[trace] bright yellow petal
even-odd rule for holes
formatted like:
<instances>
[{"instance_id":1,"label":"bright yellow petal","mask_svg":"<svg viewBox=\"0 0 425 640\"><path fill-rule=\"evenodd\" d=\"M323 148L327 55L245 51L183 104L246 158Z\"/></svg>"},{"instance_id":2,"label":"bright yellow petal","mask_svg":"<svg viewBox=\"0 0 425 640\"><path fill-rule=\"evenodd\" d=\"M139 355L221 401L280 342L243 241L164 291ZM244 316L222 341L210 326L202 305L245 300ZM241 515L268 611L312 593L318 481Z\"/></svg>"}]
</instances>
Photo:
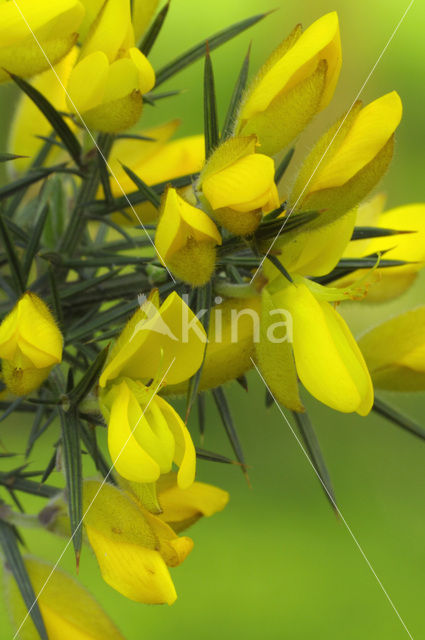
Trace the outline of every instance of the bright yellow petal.
<instances>
[{"instance_id":1,"label":"bright yellow petal","mask_svg":"<svg viewBox=\"0 0 425 640\"><path fill-rule=\"evenodd\" d=\"M396 92L392 92L374 101L360 111L338 151L327 163L325 160L308 187L310 192L341 186L345 184L372 161L383 148L397 129L402 117L402 104L399 96Z\"/></svg>"},{"instance_id":2,"label":"bright yellow petal","mask_svg":"<svg viewBox=\"0 0 425 640\"><path fill-rule=\"evenodd\" d=\"M199 482L195 482L187 489L180 489L177 484L163 491L160 490L160 501L163 511L158 517L166 522L175 523L191 519L198 514L209 517L223 510L229 501L229 494L221 489L211 485Z\"/></svg>"},{"instance_id":3,"label":"bright yellow petal","mask_svg":"<svg viewBox=\"0 0 425 640\"><path fill-rule=\"evenodd\" d=\"M254 208L260 208L268 202L270 189L274 181L274 163L272 159L264 155L258 154L252 154L242 158L227 168L204 179L202 185L203 192L213 209L218 209L224 207L230 207L242 212L250 211Z\"/></svg>"},{"instance_id":4,"label":"bright yellow petal","mask_svg":"<svg viewBox=\"0 0 425 640\"><path fill-rule=\"evenodd\" d=\"M81 50L81 59L97 52L104 52L111 63L116 59L126 37L131 22L130 7L128 0L108 0L104 4L102 9L95 22Z\"/></svg>"},{"instance_id":5,"label":"bright yellow petal","mask_svg":"<svg viewBox=\"0 0 425 640\"><path fill-rule=\"evenodd\" d=\"M282 240L275 243L273 250L280 251L279 258L286 269L291 273L295 272L301 275L318 277L330 273L335 267L343 255L345 250L351 239L356 222L356 210L340 218L333 223L310 231L290 233L284 235ZM273 264L267 261L262 267L266 277L270 280L281 274Z\"/></svg>"},{"instance_id":6,"label":"bright yellow petal","mask_svg":"<svg viewBox=\"0 0 425 640\"><path fill-rule=\"evenodd\" d=\"M196 452L189 432L187 428L177 412L173 408L173 407L162 398L158 397L157 399L170 428L174 436L176 448L175 451L174 462L180 467L177 476L178 486L182 489L186 489L191 486L194 481L196 466Z\"/></svg>"},{"instance_id":7,"label":"bright yellow petal","mask_svg":"<svg viewBox=\"0 0 425 640\"><path fill-rule=\"evenodd\" d=\"M142 412L126 383L122 382L115 391L115 397L112 403L108 428L108 446L112 462L118 473L129 480L139 482L155 482L161 473L159 465L138 443L133 433L138 419ZM130 408L135 412L138 408L139 415L134 423L130 423Z\"/></svg>"},{"instance_id":8,"label":"bright yellow petal","mask_svg":"<svg viewBox=\"0 0 425 640\"><path fill-rule=\"evenodd\" d=\"M304 284L300 282L295 285L288 285L273 297L275 304L289 311L293 318L293 348L298 375L309 392L324 404L342 412L357 412L364 416L371 410L373 402L373 390L369 374L361 354L345 322L329 303L318 301Z\"/></svg>"},{"instance_id":9,"label":"bright yellow petal","mask_svg":"<svg viewBox=\"0 0 425 640\"><path fill-rule=\"evenodd\" d=\"M99 51L86 57L75 66L70 76L67 88L69 97L68 102L70 107L73 111L77 110L81 114L101 104L108 80L109 64L107 57L103 52Z\"/></svg>"},{"instance_id":10,"label":"bright yellow petal","mask_svg":"<svg viewBox=\"0 0 425 640\"><path fill-rule=\"evenodd\" d=\"M241 116L241 120L247 120L256 114L266 109L277 94L283 91L287 92L314 72L320 60L326 60L328 65L327 80L327 87L322 99L322 108L328 104L333 94L339 75L342 61L338 17L335 11L324 16L311 25L285 54L271 66L267 73L265 73L244 105Z\"/></svg>"},{"instance_id":11,"label":"bright yellow petal","mask_svg":"<svg viewBox=\"0 0 425 640\"><path fill-rule=\"evenodd\" d=\"M103 104L126 97L134 91L138 91L139 85L138 70L130 58L120 58L114 62L109 66L107 82L105 88L102 100Z\"/></svg>"},{"instance_id":12,"label":"bright yellow petal","mask_svg":"<svg viewBox=\"0 0 425 640\"><path fill-rule=\"evenodd\" d=\"M109 540L92 528L87 527L87 533L91 546L95 549L103 579L113 588L126 597L134 601L149 604L161 604L166 603L170 605L176 600L177 595L166 564L158 551L124 542L115 545L111 545Z\"/></svg>"},{"instance_id":13,"label":"bright yellow petal","mask_svg":"<svg viewBox=\"0 0 425 640\"><path fill-rule=\"evenodd\" d=\"M15 358L18 352L24 355L35 368L44 369L60 362L62 358L63 338L50 311L41 299L32 293L25 293L10 314L5 318L0 326L0 357L11 360Z\"/></svg>"},{"instance_id":14,"label":"bright yellow petal","mask_svg":"<svg viewBox=\"0 0 425 640\"><path fill-rule=\"evenodd\" d=\"M139 49L132 47L129 51L130 58L137 69L139 78L139 85L138 87L142 94L147 93L153 89L155 82L155 73L152 66L146 57Z\"/></svg>"}]
</instances>

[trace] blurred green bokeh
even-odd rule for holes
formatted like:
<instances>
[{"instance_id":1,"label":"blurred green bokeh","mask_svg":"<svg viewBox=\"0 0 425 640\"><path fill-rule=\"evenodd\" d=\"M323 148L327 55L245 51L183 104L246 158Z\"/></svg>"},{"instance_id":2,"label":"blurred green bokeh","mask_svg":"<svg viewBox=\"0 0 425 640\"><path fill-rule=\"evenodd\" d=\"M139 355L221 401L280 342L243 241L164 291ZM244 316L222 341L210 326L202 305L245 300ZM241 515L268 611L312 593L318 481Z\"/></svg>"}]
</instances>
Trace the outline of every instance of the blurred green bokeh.
<instances>
[{"instance_id":1,"label":"blurred green bokeh","mask_svg":"<svg viewBox=\"0 0 425 640\"><path fill-rule=\"evenodd\" d=\"M331 640L401 640L408 635L343 523L334 517L310 465L276 407L266 412L262 385L252 371L248 395L235 384L230 388L235 417L250 467L251 490L237 468L203 462L199 464L199 478L230 490L232 500L225 512L197 525L192 532L196 547L186 562L172 573L180 597L173 607L148 607L129 602L102 582L92 553L85 548L79 575L120 627L128 640L174 638L178 639L255 638L305 640L312 638ZM333 479L341 511L414 638L425 637L425 622L422 612L425 587L425 444L375 417L343 416L307 400ZM336 9L340 16L345 64L334 102L300 141L300 150L305 154L317 134L350 106L407 7L408 1L373 0L366 2L310 0L301 3L272 0L246 0L242 2L174 0L162 38L153 51L152 59L156 68L196 42L235 21L257 12L275 8L279 9L255 28L213 54L220 114L224 113L242 60L251 39L253 71L298 21L306 25L327 11ZM398 134L397 152L391 169L383 184L392 206L423 200L423 118L425 57L423 53L424 4L415 3L368 83L362 96L367 102L393 89L400 91L406 113ZM184 88L186 92L153 108L146 106L143 123L147 125L180 116L182 135L202 130L202 67L200 63L168 82L164 89ZM353 305L345 313L358 332L399 310L424 301L424 281L422 277L408 294L390 305ZM24 533L31 553L55 561L66 543L47 534L29 531ZM24 418L4 421L0 426L0 439L8 450L22 452L29 426ZM213 406L209 408L205 448L232 455ZM387 397L419 420L423 418L424 395L408 395ZM1 147L3 151L16 92L12 87L1 88L3 119ZM33 467L42 468L50 457L55 433L46 435L35 447ZM0 639L13 638L2 601L0 605ZM73 572L73 558L71 549L60 565ZM25 503L34 511L44 503L32 498Z\"/></svg>"}]
</instances>

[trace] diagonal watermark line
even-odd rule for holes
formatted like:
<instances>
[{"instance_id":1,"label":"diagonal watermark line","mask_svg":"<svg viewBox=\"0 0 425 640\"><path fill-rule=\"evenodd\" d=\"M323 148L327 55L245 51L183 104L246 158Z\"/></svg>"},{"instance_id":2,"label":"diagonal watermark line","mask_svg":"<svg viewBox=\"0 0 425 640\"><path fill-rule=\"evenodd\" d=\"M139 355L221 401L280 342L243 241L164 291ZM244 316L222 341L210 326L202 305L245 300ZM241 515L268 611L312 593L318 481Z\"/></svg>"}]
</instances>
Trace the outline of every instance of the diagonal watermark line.
<instances>
[{"instance_id":1,"label":"diagonal watermark line","mask_svg":"<svg viewBox=\"0 0 425 640\"><path fill-rule=\"evenodd\" d=\"M18 637L20 631L31 613L32 610L38 601L55 571L60 563L64 555L72 542L77 531L78 531L100 492L107 481L112 471L125 449L133 434L146 412L156 394L160 388L163 382L175 361L176 358L174 357L158 384L136 423L126 441L108 471L101 484L87 508L82 517L58 558L51 571L43 584L30 608L28 610L22 622L13 637L14 640Z\"/></svg>"},{"instance_id":2,"label":"diagonal watermark line","mask_svg":"<svg viewBox=\"0 0 425 640\"><path fill-rule=\"evenodd\" d=\"M16 0L12 0L15 6L32 35L37 45L40 49L43 55L47 61L56 78L73 108L87 132L98 152L127 202L129 207L138 221L149 240L152 246L174 282L176 281L156 247L152 239L124 190L116 175L99 146L96 140L69 94L66 88L43 48L40 42L28 22Z\"/></svg>"},{"instance_id":3,"label":"diagonal watermark line","mask_svg":"<svg viewBox=\"0 0 425 640\"><path fill-rule=\"evenodd\" d=\"M293 428L283 410L271 391L268 385L258 367L251 356L251 361L253 365L281 414L306 458L323 487L333 506L367 565L396 615L411 640L414 640L411 634L394 603L388 593L369 560L355 535L344 517L332 496L310 458L302 443Z\"/></svg>"},{"instance_id":4,"label":"diagonal watermark line","mask_svg":"<svg viewBox=\"0 0 425 640\"><path fill-rule=\"evenodd\" d=\"M356 96L337 130L317 164L309 179L292 207L285 218L281 226L251 279L250 284L254 281L271 251L275 243L281 234L287 223L317 172L328 153L343 126L376 69L382 58L386 52L409 12L416 0L411 0L407 8L393 31L391 35Z\"/></svg>"}]
</instances>

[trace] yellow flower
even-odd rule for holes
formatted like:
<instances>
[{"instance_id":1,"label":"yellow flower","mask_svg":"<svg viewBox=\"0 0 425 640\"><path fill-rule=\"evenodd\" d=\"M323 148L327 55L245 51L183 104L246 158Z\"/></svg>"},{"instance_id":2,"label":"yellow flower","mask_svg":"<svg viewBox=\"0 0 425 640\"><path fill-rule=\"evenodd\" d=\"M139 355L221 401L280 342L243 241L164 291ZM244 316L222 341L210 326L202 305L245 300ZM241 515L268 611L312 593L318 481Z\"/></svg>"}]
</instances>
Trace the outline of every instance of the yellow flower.
<instances>
[{"instance_id":1,"label":"yellow flower","mask_svg":"<svg viewBox=\"0 0 425 640\"><path fill-rule=\"evenodd\" d=\"M172 529L178 533L191 526L203 517L209 517L224 509L229 500L229 494L225 491L214 486L200 482L194 482L190 488L184 489L180 488L176 472L171 472L160 477L155 487L158 499L158 504L152 512L156 514L158 518L169 525ZM142 507L146 508L146 486L135 482L131 482L119 477L118 481L121 487L130 494Z\"/></svg>"},{"instance_id":2,"label":"yellow flower","mask_svg":"<svg viewBox=\"0 0 425 640\"><path fill-rule=\"evenodd\" d=\"M189 432L179 415L168 402L155 394L155 388L146 387L141 383L126 379L101 394L101 408L108 422L108 446L111 458L115 468L120 475L131 481L147 483L155 482L161 474L170 472L173 463L179 466L178 479L180 487L187 488L192 484L195 476L196 454Z\"/></svg>"},{"instance_id":3,"label":"yellow flower","mask_svg":"<svg viewBox=\"0 0 425 640\"><path fill-rule=\"evenodd\" d=\"M374 328L361 337L359 344L371 373L374 384L377 388L398 391L416 391L425 390L425 306L421 306L391 319Z\"/></svg>"},{"instance_id":4,"label":"yellow flower","mask_svg":"<svg viewBox=\"0 0 425 640\"><path fill-rule=\"evenodd\" d=\"M44 142L36 136L49 136L52 130L52 126L31 99L22 93L15 111L9 141L9 149L13 154L25 156L14 161L13 165L19 171L25 171L33 161ZM74 47L55 67L54 71L50 69L37 76L31 83L35 88L43 94L58 111L66 111L66 101L65 92L56 75L57 74L64 85L66 84L78 54L78 48ZM49 160L58 153L58 147L54 147L49 155ZM72 128L72 123L68 122Z\"/></svg>"},{"instance_id":5,"label":"yellow flower","mask_svg":"<svg viewBox=\"0 0 425 640\"><path fill-rule=\"evenodd\" d=\"M360 207L357 219L357 226L370 226L410 232L405 234L395 235L361 241L354 241L348 246L344 256L349 257L360 257L385 251L384 258L390 260L401 260L409 263L404 266L376 269L374 281L368 292L367 301L374 302L380 302L390 300L404 293L415 281L419 272L425 265L425 204L421 203L406 205L381 213L384 203L382 196L378 196L370 202ZM336 282L335 286L348 286L360 276L358 271Z\"/></svg>"},{"instance_id":6,"label":"yellow flower","mask_svg":"<svg viewBox=\"0 0 425 640\"><path fill-rule=\"evenodd\" d=\"M277 256L284 266L290 273L294 272L300 275L318 277L330 273L338 264L351 240L356 222L356 209L330 223L319 227L305 225L301 231L289 231L271 245L271 241L264 241L262 248L265 252L271 247L272 253ZM263 272L269 280L280 274L271 262L265 261L262 268ZM282 215L282 225L285 219Z\"/></svg>"},{"instance_id":7,"label":"yellow flower","mask_svg":"<svg viewBox=\"0 0 425 640\"><path fill-rule=\"evenodd\" d=\"M261 302L260 295L247 298L232 298L226 299L212 307L205 358L199 385L200 391L214 388L239 377L252 368L252 359L255 353L254 342L260 325L257 321ZM164 390L164 394L181 394L187 392L187 380L180 383L167 386Z\"/></svg>"},{"instance_id":8,"label":"yellow flower","mask_svg":"<svg viewBox=\"0 0 425 640\"><path fill-rule=\"evenodd\" d=\"M261 220L262 212L266 213L273 210L280 205L279 198L274 180L274 163L272 159L264 155L254 153L257 142L255 135L250 137L231 138L218 147L207 163L200 177L200 187L213 212L214 218L224 227L236 235L247 235L254 232Z\"/></svg>"},{"instance_id":9,"label":"yellow flower","mask_svg":"<svg viewBox=\"0 0 425 640\"><path fill-rule=\"evenodd\" d=\"M39 594L38 603L42 615L49 640L64 640L72 638L72 640L125 640L115 625L96 601L82 585L58 568L50 564L27 555L24 560L35 593ZM5 584L6 596L13 623L18 627L22 622L27 614L27 610L15 581L10 572L6 569L5 576ZM30 616L26 620L19 633L19 637L23 640L38 640L39 636Z\"/></svg>"},{"instance_id":10,"label":"yellow flower","mask_svg":"<svg viewBox=\"0 0 425 640\"><path fill-rule=\"evenodd\" d=\"M203 135L190 136L170 141L172 135L180 124L179 119L139 132L145 136L154 140L119 139L114 144L109 162L116 179L111 179L111 186L112 194L116 197L122 197L123 189L126 194L133 192L137 189L133 182L124 171L122 164L126 165L148 185L170 181L181 176L199 172L204 164L205 148ZM124 225L139 225L139 219L144 223L149 223L157 219L158 211L151 203L145 202L134 207L138 218L131 209L125 209L125 215L116 212L113 216L114 221Z\"/></svg>"},{"instance_id":11,"label":"yellow flower","mask_svg":"<svg viewBox=\"0 0 425 640\"><path fill-rule=\"evenodd\" d=\"M84 482L83 503L86 514L84 524L89 541L98 561L103 579L113 588L129 599L149 604L173 603L177 596L168 568L176 566L183 562L194 546L192 540L187 537L180 537L164 522L147 511L130 496L112 485L93 480Z\"/></svg>"},{"instance_id":12,"label":"yellow flower","mask_svg":"<svg viewBox=\"0 0 425 640\"><path fill-rule=\"evenodd\" d=\"M180 196L175 189L169 188L165 195L155 237L155 246L159 256L165 265L178 277L194 286L200 286L209 281L215 268L216 256L216 246L221 243L221 237L215 224L205 212L191 205Z\"/></svg>"},{"instance_id":13,"label":"yellow flower","mask_svg":"<svg viewBox=\"0 0 425 640\"><path fill-rule=\"evenodd\" d=\"M356 104L348 116L336 123L319 141L304 163L296 182L289 203L298 210L314 210L323 212L315 225L326 224L350 210L364 198L378 182L385 173L392 158L394 145L394 133L400 123L402 115L402 106L400 98L395 91L382 97L363 108L360 102Z\"/></svg>"},{"instance_id":14,"label":"yellow flower","mask_svg":"<svg viewBox=\"0 0 425 640\"><path fill-rule=\"evenodd\" d=\"M128 0L108 0L104 5L91 31L82 48L79 61L71 73L67 88L69 96L68 103L71 110L80 115L88 127L111 133L128 128L136 123L140 117L143 103L142 94L151 90L155 83L155 75L152 67L147 59L134 45L134 36L131 25L130 6Z\"/></svg>"},{"instance_id":15,"label":"yellow flower","mask_svg":"<svg viewBox=\"0 0 425 640\"><path fill-rule=\"evenodd\" d=\"M201 323L178 294L174 292L159 306L159 297L156 292L135 313L129 321L111 350L105 367L100 377L99 383L101 388L121 377L125 377L146 382L165 374L164 384L174 384L190 378L199 368L202 363L206 340L206 335Z\"/></svg>"},{"instance_id":16,"label":"yellow flower","mask_svg":"<svg viewBox=\"0 0 425 640\"><path fill-rule=\"evenodd\" d=\"M301 25L297 26L290 36L275 50L260 70L248 91L240 112L236 128L237 135L247 135L254 134L258 137L262 153L273 155L282 149L304 129L315 114L327 106L332 97L338 80L342 62L342 57L338 17L335 11L319 19L303 32Z\"/></svg>"},{"instance_id":17,"label":"yellow flower","mask_svg":"<svg viewBox=\"0 0 425 640\"><path fill-rule=\"evenodd\" d=\"M216 513L222 511L229 501L229 493L215 486L200 482L194 482L190 488L186 489L181 489L178 485L177 478L175 473L170 473L160 477L157 485L159 501L162 509L162 513L158 517L172 527L173 530L179 533L195 523L202 517L210 517Z\"/></svg>"},{"instance_id":18,"label":"yellow flower","mask_svg":"<svg viewBox=\"0 0 425 640\"><path fill-rule=\"evenodd\" d=\"M276 280L268 293L271 297L265 310L270 318L270 306L274 311L274 317L268 321L267 333L262 335L257 350L257 357L264 376L276 398L286 406L295 410L301 410L296 384L296 374L307 390L322 403L344 413L355 412L365 416L370 412L373 402L373 388L369 373L359 348L343 318L338 314L328 300L338 300L338 293L295 275L293 284L282 278L280 284ZM272 344L278 338L278 344Z\"/></svg>"},{"instance_id":19,"label":"yellow flower","mask_svg":"<svg viewBox=\"0 0 425 640\"><path fill-rule=\"evenodd\" d=\"M78 30L84 16L84 8L79 0L40 0L36 3L31 0L19 0L19 10L15 3L5 0L0 0L0 83L10 80L8 72L24 77L35 75L49 68L51 63L55 64L69 52L76 43Z\"/></svg>"},{"instance_id":20,"label":"yellow flower","mask_svg":"<svg viewBox=\"0 0 425 640\"><path fill-rule=\"evenodd\" d=\"M0 358L2 358L2 371L4 382L10 391L19 396L27 394L40 386L48 376L53 366L61 362L62 357L63 339L52 315L43 301L31 292L26 292L0 325Z\"/></svg>"}]
</instances>

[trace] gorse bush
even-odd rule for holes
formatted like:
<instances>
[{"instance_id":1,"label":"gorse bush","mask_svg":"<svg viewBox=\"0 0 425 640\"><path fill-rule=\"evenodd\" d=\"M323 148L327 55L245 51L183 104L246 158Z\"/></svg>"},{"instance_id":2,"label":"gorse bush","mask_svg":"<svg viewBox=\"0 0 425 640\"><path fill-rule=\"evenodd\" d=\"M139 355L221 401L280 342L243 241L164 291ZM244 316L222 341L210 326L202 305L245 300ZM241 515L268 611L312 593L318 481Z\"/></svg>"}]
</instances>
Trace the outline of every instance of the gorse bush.
<instances>
[{"instance_id":1,"label":"gorse bush","mask_svg":"<svg viewBox=\"0 0 425 640\"><path fill-rule=\"evenodd\" d=\"M305 30L298 25L250 79L249 54L241 60L241 68L223 124L218 121L211 52L265 17L258 15L226 28L154 71L148 57L169 11L169 2L158 12L158 0L40 0L0 1L0 81L15 83L21 93L11 126L9 149L0 155L9 176L0 190L0 312L1 404L4 419L18 411L32 420L25 456L29 462L34 445L47 430L58 430L55 449L43 472L30 472L25 463L0 473L0 535L6 571L6 599L18 635L23 638L123 638L115 625L78 581L39 559L21 554L20 526L44 528L73 544L78 567L83 543L91 546L105 582L129 599L148 604L173 603L177 596L169 569L182 563L194 546L185 529L223 509L229 498L224 490L196 481L196 458L238 466L247 475L243 449L223 385L235 379L247 389L246 372L254 368L266 389L266 405L278 403L292 414L331 506L339 511L314 428L303 406L302 387L330 409L366 416L373 410L424 439L425 430L374 396L374 388L407 391L425 390L425 307L419 307L382 323L356 341L338 308L340 303L386 301L404 293L425 263L425 204L413 204L386 211L383 195L370 195L392 162L396 131L402 117L402 102L394 90L366 105L356 102L313 146L293 180L288 177L297 137L332 99L343 62L337 13L324 15ZM200 58L204 58L204 134L174 139L179 120L145 129L142 112L173 97L173 92L161 93L160 84ZM196 407L201 434L205 427L205 395L211 394L234 452L234 459L195 447L186 423ZM19 492L43 496L48 502L39 514L23 513ZM49 478L54 469L63 470L65 488L51 486ZM182 417L172 405L174 395L186 395L186 412ZM92 459L91 475L83 474L83 452ZM97 440L106 430L109 458Z\"/></svg>"}]
</instances>

